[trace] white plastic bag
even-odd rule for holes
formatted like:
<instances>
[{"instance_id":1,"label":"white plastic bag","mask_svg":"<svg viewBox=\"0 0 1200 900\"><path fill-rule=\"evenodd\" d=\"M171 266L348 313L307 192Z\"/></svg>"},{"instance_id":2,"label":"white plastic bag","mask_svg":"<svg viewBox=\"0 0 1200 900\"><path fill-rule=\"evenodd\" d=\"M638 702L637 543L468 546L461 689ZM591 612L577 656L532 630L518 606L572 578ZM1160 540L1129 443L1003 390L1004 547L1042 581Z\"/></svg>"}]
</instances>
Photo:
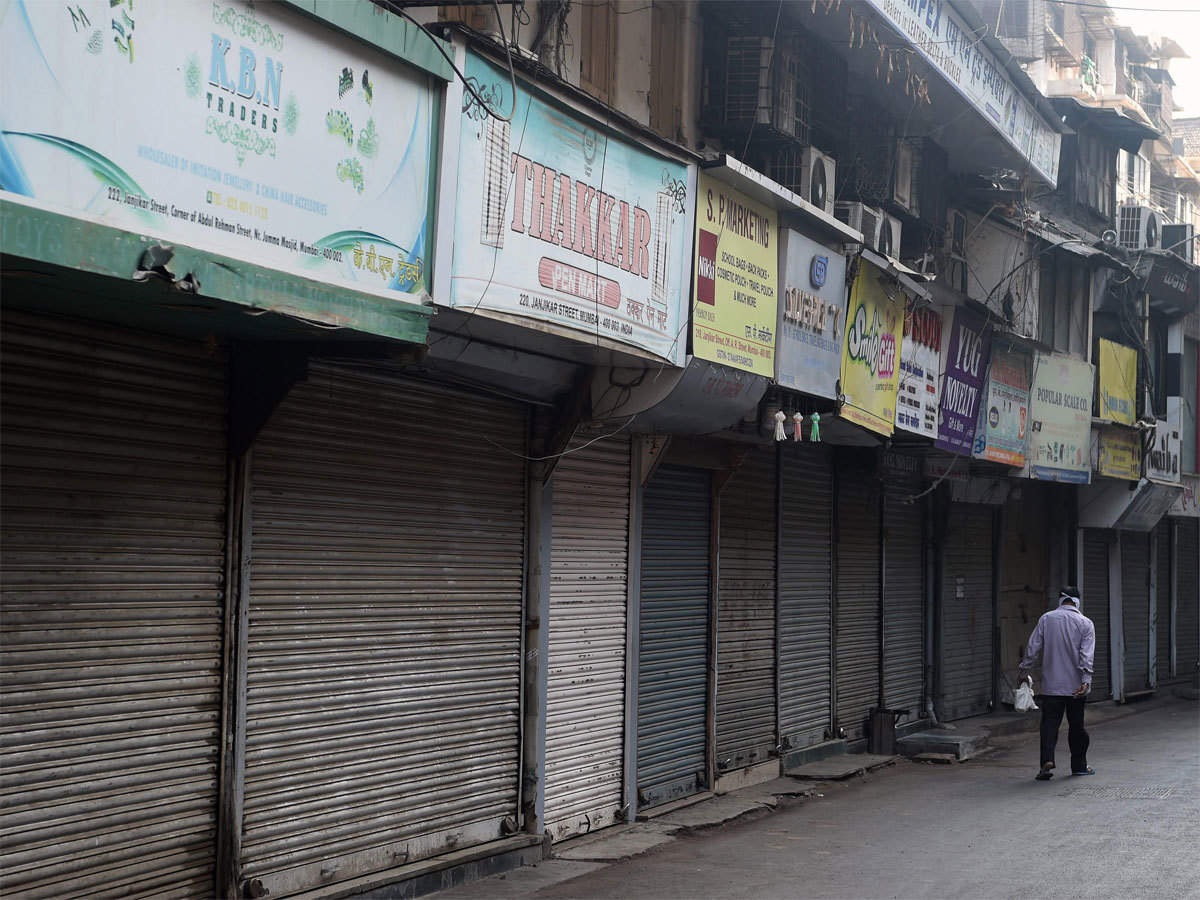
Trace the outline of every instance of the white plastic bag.
<instances>
[{"instance_id":1,"label":"white plastic bag","mask_svg":"<svg viewBox=\"0 0 1200 900\"><path fill-rule=\"evenodd\" d=\"M1023 680L1016 691L1014 705L1015 709L1022 712L1039 709L1034 700L1034 696L1031 684L1028 680Z\"/></svg>"}]
</instances>

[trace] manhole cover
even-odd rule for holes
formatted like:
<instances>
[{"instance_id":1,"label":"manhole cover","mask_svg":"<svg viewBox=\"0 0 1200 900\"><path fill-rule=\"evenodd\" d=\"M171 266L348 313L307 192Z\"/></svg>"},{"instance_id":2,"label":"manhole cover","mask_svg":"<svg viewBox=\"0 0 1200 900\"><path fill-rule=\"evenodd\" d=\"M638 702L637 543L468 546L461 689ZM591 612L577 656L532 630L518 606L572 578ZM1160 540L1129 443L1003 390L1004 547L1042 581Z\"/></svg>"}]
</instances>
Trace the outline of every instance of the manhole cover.
<instances>
[{"instance_id":1,"label":"manhole cover","mask_svg":"<svg viewBox=\"0 0 1200 900\"><path fill-rule=\"evenodd\" d=\"M1060 792L1060 796L1082 796L1108 800L1167 800L1172 794L1174 789L1170 787L1153 786L1149 787L1125 786L1089 786L1085 785Z\"/></svg>"}]
</instances>

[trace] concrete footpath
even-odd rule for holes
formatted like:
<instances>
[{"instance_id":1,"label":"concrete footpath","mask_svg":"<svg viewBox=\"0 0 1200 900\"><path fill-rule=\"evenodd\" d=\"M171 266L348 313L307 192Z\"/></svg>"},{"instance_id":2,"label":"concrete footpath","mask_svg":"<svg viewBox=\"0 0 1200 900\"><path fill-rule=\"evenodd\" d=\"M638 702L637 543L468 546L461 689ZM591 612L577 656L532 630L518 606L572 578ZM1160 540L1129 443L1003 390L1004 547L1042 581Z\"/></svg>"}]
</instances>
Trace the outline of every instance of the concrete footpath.
<instances>
[{"instance_id":1,"label":"concrete footpath","mask_svg":"<svg viewBox=\"0 0 1200 900\"><path fill-rule=\"evenodd\" d=\"M1032 779L1037 767L1036 714L1017 718L998 716L965 762L948 753L924 762L902 758L874 758L872 766L855 765L865 758L843 757L847 777L824 780L779 779L556 846L553 859L434 895L439 900L502 900L506 898L754 898L1064 897L1115 898L1195 896L1200 878L1200 704L1173 696L1088 712L1095 776L1080 778L1063 774L1046 783ZM951 730L980 735L987 717ZM1065 723L1060 742L1061 771L1068 769Z\"/></svg>"}]
</instances>

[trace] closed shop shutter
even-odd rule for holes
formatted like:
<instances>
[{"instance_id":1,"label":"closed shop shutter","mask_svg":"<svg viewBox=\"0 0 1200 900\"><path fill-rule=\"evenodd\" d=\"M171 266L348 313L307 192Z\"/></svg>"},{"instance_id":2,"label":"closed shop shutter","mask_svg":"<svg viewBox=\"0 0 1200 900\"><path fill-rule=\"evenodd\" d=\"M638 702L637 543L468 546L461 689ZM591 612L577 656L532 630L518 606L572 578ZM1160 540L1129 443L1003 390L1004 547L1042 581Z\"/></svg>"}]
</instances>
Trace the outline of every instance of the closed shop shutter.
<instances>
[{"instance_id":1,"label":"closed shop shutter","mask_svg":"<svg viewBox=\"0 0 1200 900\"><path fill-rule=\"evenodd\" d=\"M1084 567L1082 581L1082 612L1094 622L1096 640L1092 689L1088 699L1093 702L1108 699L1111 695L1111 661L1109 615L1109 532L1088 528L1084 532Z\"/></svg>"},{"instance_id":2,"label":"closed shop shutter","mask_svg":"<svg viewBox=\"0 0 1200 900\"><path fill-rule=\"evenodd\" d=\"M885 703L888 708L910 710L910 720L921 717L924 652L924 579L921 502L908 499L921 492L921 482L917 479L889 483L885 501L885 524L886 530L884 618L885 632Z\"/></svg>"},{"instance_id":3,"label":"closed shop shutter","mask_svg":"<svg viewBox=\"0 0 1200 900\"><path fill-rule=\"evenodd\" d=\"M954 720L987 712L991 703L993 668L993 511L988 506L956 503L951 506L949 523L944 546L941 622L942 691L943 719Z\"/></svg>"},{"instance_id":4,"label":"closed shop shutter","mask_svg":"<svg viewBox=\"0 0 1200 900\"><path fill-rule=\"evenodd\" d=\"M776 497L776 454L773 448L752 450L720 493L717 710L716 715L718 769L729 770L761 762L775 755L776 737L775 657Z\"/></svg>"},{"instance_id":5,"label":"closed shop shutter","mask_svg":"<svg viewBox=\"0 0 1200 900\"><path fill-rule=\"evenodd\" d=\"M553 477L552 549L547 688L545 819L548 833L557 840L613 824L623 804L623 766L630 485L630 440L625 434L602 439L561 458ZM597 437L589 432L574 443L578 446Z\"/></svg>"},{"instance_id":6,"label":"closed shop shutter","mask_svg":"<svg viewBox=\"0 0 1200 900\"><path fill-rule=\"evenodd\" d=\"M836 719L850 741L863 738L870 708L878 704L879 680L879 487L872 472L855 468L845 468L838 472L838 524L836 650Z\"/></svg>"},{"instance_id":7,"label":"closed shop shutter","mask_svg":"<svg viewBox=\"0 0 1200 900\"><path fill-rule=\"evenodd\" d=\"M1151 600L1149 592L1150 534L1125 531L1120 534L1122 577L1122 607L1125 655L1124 664L1124 689L1126 694L1143 692L1149 689L1149 608Z\"/></svg>"},{"instance_id":8,"label":"closed shop shutter","mask_svg":"<svg viewBox=\"0 0 1200 900\"><path fill-rule=\"evenodd\" d=\"M706 731L710 572L710 475L704 471L663 465L645 486L643 498L637 732L637 779L640 807L649 807L697 792L707 786Z\"/></svg>"},{"instance_id":9,"label":"closed shop shutter","mask_svg":"<svg viewBox=\"0 0 1200 900\"><path fill-rule=\"evenodd\" d=\"M1178 522L1178 558L1179 570L1177 584L1177 644L1176 671L1180 678L1195 679L1200 661L1200 526L1200 520L1193 518L1180 518Z\"/></svg>"},{"instance_id":10,"label":"closed shop shutter","mask_svg":"<svg viewBox=\"0 0 1200 900\"><path fill-rule=\"evenodd\" d=\"M72 320L58 320L5 310L3 327L2 532L0 550L3 591L3 702L0 717L0 775L5 799L0 820L0 895L27 898L79 896L209 896L213 894L224 594L227 465L224 361L200 345Z\"/></svg>"},{"instance_id":11,"label":"closed shop shutter","mask_svg":"<svg viewBox=\"0 0 1200 900\"><path fill-rule=\"evenodd\" d=\"M1156 658L1155 662L1157 682L1160 686L1173 680L1171 673L1171 601L1172 533L1171 520L1164 516L1156 529L1156 553L1157 559L1156 592Z\"/></svg>"},{"instance_id":12,"label":"closed shop shutter","mask_svg":"<svg viewBox=\"0 0 1200 900\"><path fill-rule=\"evenodd\" d=\"M520 669L525 491L525 415L518 406L417 381L321 367L296 386L272 416L252 449L251 599L249 613L248 713L242 872L276 897L496 839L518 806ZM508 453L471 437L483 432ZM448 428L448 415L472 428Z\"/></svg>"},{"instance_id":13,"label":"closed shop shutter","mask_svg":"<svg viewBox=\"0 0 1200 900\"><path fill-rule=\"evenodd\" d=\"M781 456L779 595L779 729L784 750L802 749L824 740L831 723L832 570L832 532L833 472L830 452L825 446L784 446Z\"/></svg>"}]
</instances>

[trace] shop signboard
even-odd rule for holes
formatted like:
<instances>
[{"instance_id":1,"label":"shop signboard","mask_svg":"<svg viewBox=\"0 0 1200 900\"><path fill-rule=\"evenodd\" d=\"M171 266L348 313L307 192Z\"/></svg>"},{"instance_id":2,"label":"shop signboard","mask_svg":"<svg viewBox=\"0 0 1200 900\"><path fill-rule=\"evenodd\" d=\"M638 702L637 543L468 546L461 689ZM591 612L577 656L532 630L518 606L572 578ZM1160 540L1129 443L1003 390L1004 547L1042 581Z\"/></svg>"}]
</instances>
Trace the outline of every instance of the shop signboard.
<instances>
[{"instance_id":1,"label":"shop signboard","mask_svg":"<svg viewBox=\"0 0 1200 900\"><path fill-rule=\"evenodd\" d=\"M1051 186L1057 181L1061 136L1039 113L1034 104L1021 93L1008 74L1004 65L980 39L976 30L971 28L952 5L941 0L867 0L870 5L908 39L919 54L1011 145L1015 148Z\"/></svg>"},{"instance_id":2,"label":"shop signboard","mask_svg":"<svg viewBox=\"0 0 1200 900\"><path fill-rule=\"evenodd\" d=\"M950 452L969 456L972 452L989 354L990 333L986 320L981 314L965 307L957 307L954 311L945 355L936 447Z\"/></svg>"},{"instance_id":3,"label":"shop signboard","mask_svg":"<svg viewBox=\"0 0 1200 900\"><path fill-rule=\"evenodd\" d=\"M906 302L901 351L900 374L896 405L896 427L932 439L937 438L940 383L942 332L943 319L940 312L927 306L917 305L909 298Z\"/></svg>"},{"instance_id":4,"label":"shop signboard","mask_svg":"<svg viewBox=\"0 0 1200 900\"><path fill-rule=\"evenodd\" d=\"M1181 482L1182 490L1169 511L1169 515L1195 518L1200 516L1200 476L1194 475L1181 475Z\"/></svg>"},{"instance_id":5,"label":"shop signboard","mask_svg":"<svg viewBox=\"0 0 1200 900\"><path fill-rule=\"evenodd\" d=\"M1091 364L1069 356L1040 352L1035 355L1031 394L1030 417L1029 461L1032 478L1075 483L1090 483L1090 444L1091 416L1094 370Z\"/></svg>"},{"instance_id":6,"label":"shop signboard","mask_svg":"<svg viewBox=\"0 0 1200 900\"><path fill-rule=\"evenodd\" d=\"M1140 481L1142 472L1142 450L1140 435L1132 429L1116 426L1104 426L1095 430L1097 445L1096 471L1100 476L1135 481Z\"/></svg>"},{"instance_id":7,"label":"shop signboard","mask_svg":"<svg viewBox=\"0 0 1200 900\"><path fill-rule=\"evenodd\" d=\"M893 434L903 323L903 296L898 289L892 293L885 291L882 282L890 280L881 270L865 258L861 258L850 296L841 365L841 385L844 403L838 415L868 430L887 436Z\"/></svg>"},{"instance_id":8,"label":"shop signboard","mask_svg":"<svg viewBox=\"0 0 1200 900\"><path fill-rule=\"evenodd\" d=\"M1181 481L1180 454L1181 446L1179 429L1160 419L1156 424L1152 442L1146 455L1146 479L1162 483L1177 484Z\"/></svg>"},{"instance_id":9,"label":"shop signboard","mask_svg":"<svg viewBox=\"0 0 1200 900\"><path fill-rule=\"evenodd\" d=\"M515 103L507 73L475 54L467 54L466 76L493 108L513 114L510 122L494 118L469 92L464 94L461 122L454 246L449 303L455 309L485 310L548 323L584 339L634 347L674 363L681 362L685 351L682 312L688 274L687 245L693 205L687 188L687 167L604 130L599 124L549 101L518 82Z\"/></svg>"},{"instance_id":10,"label":"shop signboard","mask_svg":"<svg viewBox=\"0 0 1200 900\"><path fill-rule=\"evenodd\" d=\"M974 457L1014 467L1024 467L1026 460L1026 452L1030 395L1030 378L1031 360L1029 354L1010 349L1002 351L992 348L984 399L981 407L974 445Z\"/></svg>"},{"instance_id":11,"label":"shop signboard","mask_svg":"<svg viewBox=\"0 0 1200 900\"><path fill-rule=\"evenodd\" d=\"M778 313L776 379L781 386L816 396L835 399L840 371L846 300L846 261L843 255L791 228L781 228L780 232L781 294Z\"/></svg>"},{"instance_id":12,"label":"shop signboard","mask_svg":"<svg viewBox=\"0 0 1200 900\"><path fill-rule=\"evenodd\" d=\"M282 5L219 0L205 3L140 3L112 0L101 4L10 3L0 13L0 97L4 129L0 136L0 192L17 201L310 279L396 298L423 290L426 284L434 96L429 80L394 59Z\"/></svg>"},{"instance_id":13,"label":"shop signboard","mask_svg":"<svg viewBox=\"0 0 1200 900\"><path fill-rule=\"evenodd\" d=\"M692 323L692 353L700 358L771 378L775 376L775 362L779 255L777 213L702 171L700 175L696 221Z\"/></svg>"},{"instance_id":14,"label":"shop signboard","mask_svg":"<svg viewBox=\"0 0 1200 900\"><path fill-rule=\"evenodd\" d=\"M1137 350L1101 338L1098 342L1099 378L1099 417L1118 424L1133 425L1135 420L1137 380Z\"/></svg>"}]
</instances>

